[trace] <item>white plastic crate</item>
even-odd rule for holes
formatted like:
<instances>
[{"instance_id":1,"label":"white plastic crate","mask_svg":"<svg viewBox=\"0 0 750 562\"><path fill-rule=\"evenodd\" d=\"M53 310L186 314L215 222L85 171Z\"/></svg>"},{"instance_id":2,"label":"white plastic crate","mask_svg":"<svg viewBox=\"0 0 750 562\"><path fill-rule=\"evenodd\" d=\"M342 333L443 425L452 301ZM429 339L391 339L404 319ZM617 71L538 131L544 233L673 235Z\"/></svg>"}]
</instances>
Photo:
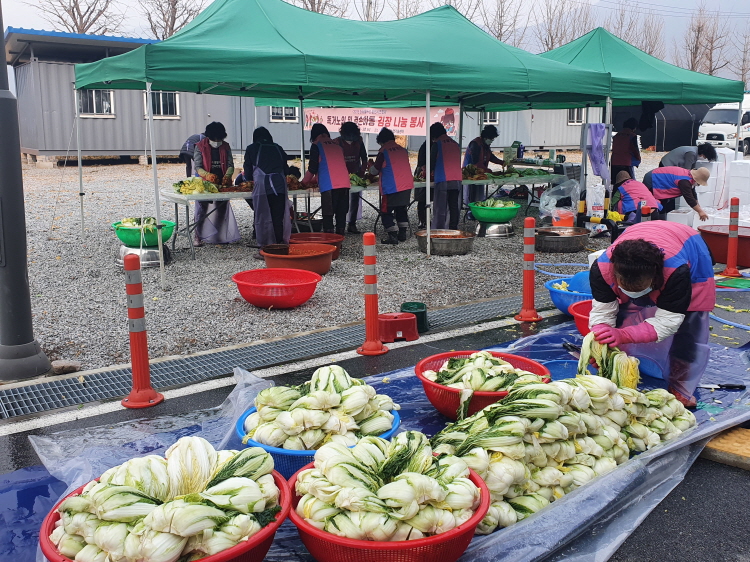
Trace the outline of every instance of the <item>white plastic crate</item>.
<instances>
[{"instance_id":1,"label":"white plastic crate","mask_svg":"<svg viewBox=\"0 0 750 562\"><path fill-rule=\"evenodd\" d=\"M667 220L673 222L680 223L688 226L693 227L694 220L696 213L691 209L680 209L667 213Z\"/></svg>"},{"instance_id":2,"label":"white plastic crate","mask_svg":"<svg viewBox=\"0 0 750 562\"><path fill-rule=\"evenodd\" d=\"M737 177L746 178L750 180L750 160L735 160L730 162L729 169L729 173L730 177Z\"/></svg>"},{"instance_id":3,"label":"white plastic crate","mask_svg":"<svg viewBox=\"0 0 750 562\"><path fill-rule=\"evenodd\" d=\"M714 205L714 192L703 192L705 193L698 192L697 195L698 203L702 208L711 207Z\"/></svg>"}]
</instances>

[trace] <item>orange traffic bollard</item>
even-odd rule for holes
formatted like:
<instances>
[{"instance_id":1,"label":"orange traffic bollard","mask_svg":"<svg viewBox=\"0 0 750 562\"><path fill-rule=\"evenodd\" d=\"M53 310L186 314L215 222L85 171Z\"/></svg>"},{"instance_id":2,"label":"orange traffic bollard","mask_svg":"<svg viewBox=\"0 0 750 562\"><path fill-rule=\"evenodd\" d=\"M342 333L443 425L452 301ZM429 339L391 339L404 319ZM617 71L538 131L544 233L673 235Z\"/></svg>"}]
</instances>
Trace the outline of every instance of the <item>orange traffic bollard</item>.
<instances>
[{"instance_id":1,"label":"orange traffic bollard","mask_svg":"<svg viewBox=\"0 0 750 562\"><path fill-rule=\"evenodd\" d=\"M368 232L363 235L364 253L365 310L365 320L366 340L362 346L357 349L357 353L368 356L381 355L387 352L388 348L381 343L379 332L379 309L377 288L376 249L376 238L374 233Z\"/></svg>"},{"instance_id":2,"label":"orange traffic bollard","mask_svg":"<svg viewBox=\"0 0 750 562\"><path fill-rule=\"evenodd\" d=\"M534 268L535 256L535 219L531 217L527 217L524 221L524 252L523 285L523 299L522 310L514 318L519 321L524 322L536 322L542 320L535 308L535 272Z\"/></svg>"},{"instance_id":3,"label":"orange traffic bollard","mask_svg":"<svg viewBox=\"0 0 750 562\"><path fill-rule=\"evenodd\" d=\"M143 408L156 405L164 400L164 396L153 389L150 382L150 372L145 321L145 315L140 264L140 258L136 255L127 255L124 259L124 268L125 272L131 357L132 373L132 389L128 397L122 400L122 405L128 408Z\"/></svg>"},{"instance_id":4,"label":"orange traffic bollard","mask_svg":"<svg viewBox=\"0 0 750 562\"><path fill-rule=\"evenodd\" d=\"M728 237L727 257L727 261L725 269L720 275L730 277L741 277L742 275L737 268L739 213L739 198L733 197L730 201L730 217Z\"/></svg>"}]
</instances>

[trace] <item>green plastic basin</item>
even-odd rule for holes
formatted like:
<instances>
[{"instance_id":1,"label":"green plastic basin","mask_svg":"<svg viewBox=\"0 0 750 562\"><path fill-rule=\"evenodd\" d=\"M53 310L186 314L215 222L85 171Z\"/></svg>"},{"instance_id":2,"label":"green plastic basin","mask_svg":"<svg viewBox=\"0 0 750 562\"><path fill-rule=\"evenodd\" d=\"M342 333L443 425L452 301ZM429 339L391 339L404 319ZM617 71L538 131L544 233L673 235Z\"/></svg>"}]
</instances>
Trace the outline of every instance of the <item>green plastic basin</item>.
<instances>
[{"instance_id":1,"label":"green plastic basin","mask_svg":"<svg viewBox=\"0 0 750 562\"><path fill-rule=\"evenodd\" d=\"M111 223L116 235L123 244L128 247L141 247L141 242L140 235L142 231L140 227L120 227L121 221ZM162 242L165 244L172 236L175 226L174 222L166 220L162 220ZM158 235L156 229L152 231L143 232L143 247L158 246Z\"/></svg>"},{"instance_id":2,"label":"green plastic basin","mask_svg":"<svg viewBox=\"0 0 750 562\"><path fill-rule=\"evenodd\" d=\"M515 218L521 206L519 203L511 207L486 207L478 206L473 203L468 203L474 218L480 222L493 223L497 223L508 222Z\"/></svg>"}]
</instances>

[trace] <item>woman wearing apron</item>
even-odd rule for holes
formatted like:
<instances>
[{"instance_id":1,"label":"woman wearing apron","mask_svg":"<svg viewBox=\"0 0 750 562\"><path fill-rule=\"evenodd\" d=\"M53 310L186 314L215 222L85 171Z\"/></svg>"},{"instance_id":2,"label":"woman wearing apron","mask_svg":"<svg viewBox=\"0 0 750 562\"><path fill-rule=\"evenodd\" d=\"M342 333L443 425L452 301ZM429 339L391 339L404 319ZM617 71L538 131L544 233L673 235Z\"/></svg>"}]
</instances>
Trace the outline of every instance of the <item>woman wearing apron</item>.
<instances>
[{"instance_id":1,"label":"woman wearing apron","mask_svg":"<svg viewBox=\"0 0 750 562\"><path fill-rule=\"evenodd\" d=\"M673 222L649 221L629 226L591 268L590 277L593 299L589 325L598 342L619 348L629 354L649 360L659 366L672 394L687 407L695 407L696 400L693 394L706 368L709 357L709 314L715 305L715 286L711 255L700 234L688 226Z\"/></svg>"},{"instance_id":2,"label":"woman wearing apron","mask_svg":"<svg viewBox=\"0 0 750 562\"><path fill-rule=\"evenodd\" d=\"M259 246L278 243L288 244L291 233L290 202L288 198L286 177L290 170L287 164L287 155L279 145L273 142L272 134L264 127L258 127L253 134L253 143L246 148L244 164L244 174L246 178L252 178L254 185L252 197L254 216L255 237ZM256 258L263 259L258 253Z\"/></svg>"},{"instance_id":3,"label":"woman wearing apron","mask_svg":"<svg viewBox=\"0 0 750 562\"><path fill-rule=\"evenodd\" d=\"M227 135L224 125L218 121L208 124L204 133L205 137L196 144L193 159L196 175L218 186L231 186L234 167L232 152L229 144L224 140ZM215 244L225 244L235 242L240 239L240 233L229 201L211 202L196 201L194 218L195 226L195 244L199 246L204 243Z\"/></svg>"},{"instance_id":4,"label":"woman wearing apron","mask_svg":"<svg viewBox=\"0 0 750 562\"><path fill-rule=\"evenodd\" d=\"M378 135L376 141L381 147L376 159L370 171L374 175L380 174L381 210L381 219L388 236L380 241L384 244L396 244L400 241L405 241L407 230L409 226L407 208L410 198L410 193L414 186L414 182L410 166L408 150L397 144L393 132L387 128L382 128Z\"/></svg>"},{"instance_id":5,"label":"woman wearing apron","mask_svg":"<svg viewBox=\"0 0 750 562\"><path fill-rule=\"evenodd\" d=\"M347 213L349 208L350 180L341 146L335 141L331 139L327 128L323 124L315 123L311 131L311 140L312 144L309 157L308 172L302 181L303 185L310 183L312 176L317 176L321 197L323 220L323 231L329 233L334 232L334 216L335 218L335 233L345 235Z\"/></svg>"}]
</instances>

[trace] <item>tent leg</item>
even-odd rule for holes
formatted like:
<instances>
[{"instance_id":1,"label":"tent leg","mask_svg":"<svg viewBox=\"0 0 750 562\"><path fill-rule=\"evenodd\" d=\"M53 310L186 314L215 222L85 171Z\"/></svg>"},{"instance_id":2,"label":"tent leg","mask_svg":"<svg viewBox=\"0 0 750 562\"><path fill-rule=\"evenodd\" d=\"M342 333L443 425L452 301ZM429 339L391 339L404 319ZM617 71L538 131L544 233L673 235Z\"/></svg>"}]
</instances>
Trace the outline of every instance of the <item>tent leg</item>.
<instances>
[{"instance_id":1,"label":"tent leg","mask_svg":"<svg viewBox=\"0 0 750 562\"><path fill-rule=\"evenodd\" d=\"M607 124L613 124L613 120L612 117L613 113L612 98L607 96L606 101L606 110L605 108L606 113L604 123Z\"/></svg>"},{"instance_id":2,"label":"tent leg","mask_svg":"<svg viewBox=\"0 0 750 562\"><path fill-rule=\"evenodd\" d=\"M464 111L464 105L462 99L459 102L459 120L458 139L459 147L462 152L463 150L463 133Z\"/></svg>"},{"instance_id":3,"label":"tent leg","mask_svg":"<svg viewBox=\"0 0 750 562\"><path fill-rule=\"evenodd\" d=\"M735 160L739 160L744 158L744 150L741 157L740 152L740 146L742 142L743 142L741 138L742 128L743 104L744 102L740 101L738 106L737 129L736 135L737 141L735 152Z\"/></svg>"},{"instance_id":4,"label":"tent leg","mask_svg":"<svg viewBox=\"0 0 750 562\"><path fill-rule=\"evenodd\" d=\"M432 207L430 195L431 193L431 178L430 174L431 164L430 114L430 91L426 90L426 97L425 131L426 137L425 141L426 145L425 156L426 156L425 165L425 192L427 244L426 245L428 259L431 255L431 223Z\"/></svg>"},{"instance_id":5,"label":"tent leg","mask_svg":"<svg viewBox=\"0 0 750 562\"><path fill-rule=\"evenodd\" d=\"M588 104L585 109L585 121L582 134L582 156L581 191L587 189L588 165L587 159L588 155L587 146L588 142L589 114Z\"/></svg>"},{"instance_id":6,"label":"tent leg","mask_svg":"<svg viewBox=\"0 0 750 562\"><path fill-rule=\"evenodd\" d=\"M146 95L148 114L148 128L154 185L155 207L155 215L157 228L160 268L161 287L164 292L166 287L163 246L160 199L158 180L157 161L154 136L154 125L152 101L151 90L151 82L146 82Z\"/></svg>"},{"instance_id":7,"label":"tent leg","mask_svg":"<svg viewBox=\"0 0 750 562\"><path fill-rule=\"evenodd\" d=\"M80 136L80 117L79 92L76 88L74 91L74 97L76 121L77 158L79 181L79 192L81 221L81 234L83 240L84 232L84 198L82 168L82 154Z\"/></svg>"},{"instance_id":8,"label":"tent leg","mask_svg":"<svg viewBox=\"0 0 750 562\"><path fill-rule=\"evenodd\" d=\"M300 94L299 101L299 119L300 125L301 143L300 148L301 146L300 160L301 158L301 171L304 178L306 170L304 157L305 137L304 114L304 103L303 98Z\"/></svg>"}]
</instances>

